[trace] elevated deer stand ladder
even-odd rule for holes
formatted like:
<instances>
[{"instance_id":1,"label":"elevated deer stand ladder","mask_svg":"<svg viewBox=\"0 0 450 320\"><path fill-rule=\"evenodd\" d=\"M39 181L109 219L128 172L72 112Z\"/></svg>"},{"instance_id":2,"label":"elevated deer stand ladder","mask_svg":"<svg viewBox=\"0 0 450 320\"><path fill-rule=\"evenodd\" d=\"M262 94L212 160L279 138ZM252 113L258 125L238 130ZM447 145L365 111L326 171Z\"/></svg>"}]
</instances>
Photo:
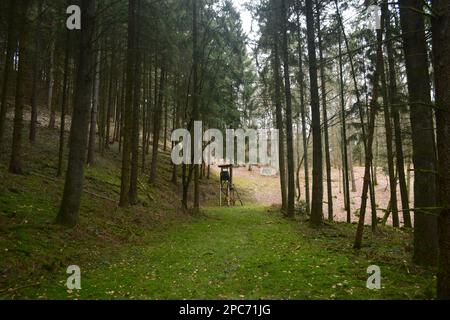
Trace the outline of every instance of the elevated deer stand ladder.
<instances>
[{"instance_id":1,"label":"elevated deer stand ladder","mask_svg":"<svg viewBox=\"0 0 450 320\"><path fill-rule=\"evenodd\" d=\"M222 206L222 198L224 198L224 203L228 206L234 206L237 200L240 202L241 206L243 206L243 203L237 190L233 182L233 165L222 165L218 167L221 169L220 176L220 206Z\"/></svg>"}]
</instances>

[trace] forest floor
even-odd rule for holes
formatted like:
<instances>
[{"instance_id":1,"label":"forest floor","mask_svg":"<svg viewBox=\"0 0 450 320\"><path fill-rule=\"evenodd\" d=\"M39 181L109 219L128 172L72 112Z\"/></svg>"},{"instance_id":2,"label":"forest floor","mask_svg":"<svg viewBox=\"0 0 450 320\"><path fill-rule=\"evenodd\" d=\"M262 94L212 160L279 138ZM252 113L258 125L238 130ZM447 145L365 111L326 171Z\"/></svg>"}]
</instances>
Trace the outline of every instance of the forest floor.
<instances>
[{"instance_id":1,"label":"forest floor","mask_svg":"<svg viewBox=\"0 0 450 320\"><path fill-rule=\"evenodd\" d=\"M262 176L260 173L260 168L254 167L250 172L247 167L241 167L233 169L234 182L253 196L253 201L265 206L277 205L281 205L280 180L278 175L272 176ZM333 167L331 171L331 177L333 209L334 220L338 221L345 222L347 214L345 208L341 175L341 170ZM389 205L390 197L389 180L388 175L384 173L382 168L377 168L377 179L378 183L375 187L375 197L376 201L378 218L381 220L385 214L385 210ZM358 215L361 201L361 194L364 177L364 167L354 166L353 170L354 174L354 190L350 183L350 195L351 217L352 222L358 221L359 217ZM326 184L326 176L324 173L324 186L323 203L324 216L327 217L328 211L328 204ZM301 201L305 201L305 181L302 167L300 176L301 192ZM366 224L371 225L371 204L368 200L367 207L367 213L365 219ZM402 209L400 191L397 186L397 195L398 209ZM400 225L403 225L403 214L399 212ZM392 226L392 216L388 217L387 224ZM412 173L410 176L410 182L412 186L413 180ZM410 207L413 207L413 203L410 198ZM217 173L220 170L215 167ZM312 186L310 181L310 191Z\"/></svg>"},{"instance_id":2,"label":"forest floor","mask_svg":"<svg viewBox=\"0 0 450 320\"><path fill-rule=\"evenodd\" d=\"M243 193L246 207L217 208L218 184L215 176L210 180L203 179L201 198L205 206L199 215L193 216L179 211L179 189L170 183L171 167L169 154L161 152L156 186L147 186L144 174L140 186L140 205L129 209L119 209L117 203L120 187L120 159L116 150L106 151L95 166L87 168L80 224L75 229L65 229L53 223L62 193L63 179L55 177L56 167L57 131L40 128L36 145L24 142L24 175L17 176L7 173L9 149L2 150L0 157L0 229L0 299L308 299L433 299L435 283L434 270L414 266L411 260L411 232L382 226L379 233L373 234L367 228L364 239L364 246L359 252L351 248L356 225L341 223L327 223L320 229L310 228L304 216L290 220L283 217L276 206L254 203L254 190L238 179L236 183ZM382 287L379 291L366 289L367 269L371 264L381 267ZM71 265L78 265L81 270L81 290L67 290L66 285L66 268Z\"/></svg>"}]
</instances>

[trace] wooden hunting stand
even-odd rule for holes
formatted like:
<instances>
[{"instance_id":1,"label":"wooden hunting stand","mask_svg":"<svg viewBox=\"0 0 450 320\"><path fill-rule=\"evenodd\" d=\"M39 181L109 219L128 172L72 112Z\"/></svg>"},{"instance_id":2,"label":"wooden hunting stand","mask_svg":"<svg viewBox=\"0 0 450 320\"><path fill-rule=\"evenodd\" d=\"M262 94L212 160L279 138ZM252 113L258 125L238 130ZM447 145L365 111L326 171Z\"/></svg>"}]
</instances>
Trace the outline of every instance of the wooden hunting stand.
<instances>
[{"instance_id":1,"label":"wooden hunting stand","mask_svg":"<svg viewBox=\"0 0 450 320\"><path fill-rule=\"evenodd\" d=\"M237 190L233 183L233 165L220 165L219 168L221 169L220 176L220 206L222 206L222 198L224 195L224 202L228 206L234 206L237 200L238 200L243 207L243 203Z\"/></svg>"}]
</instances>

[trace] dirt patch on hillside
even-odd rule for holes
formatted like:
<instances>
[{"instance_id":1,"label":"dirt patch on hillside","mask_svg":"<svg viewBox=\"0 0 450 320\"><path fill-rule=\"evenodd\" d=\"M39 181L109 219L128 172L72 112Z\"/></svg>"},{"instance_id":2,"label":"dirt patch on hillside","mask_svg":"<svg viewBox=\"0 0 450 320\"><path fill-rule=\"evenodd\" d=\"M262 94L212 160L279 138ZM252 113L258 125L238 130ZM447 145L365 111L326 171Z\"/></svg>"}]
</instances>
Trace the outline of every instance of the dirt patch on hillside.
<instances>
[{"instance_id":1,"label":"dirt patch on hillside","mask_svg":"<svg viewBox=\"0 0 450 320\"><path fill-rule=\"evenodd\" d=\"M234 168L233 174L236 187L243 190L252 201L266 205L281 204L280 181L278 176L262 176L259 168L255 167L250 171L246 167ZM342 221L346 221L346 213L344 209L344 197L342 187L341 171L333 167L332 173L333 212L335 220ZM381 219L385 213L381 210L388 207L390 196L389 181L388 176L382 173L380 168L377 173L378 184L375 189L376 197L376 203L378 207L378 215ZM350 193L351 199L352 221L357 221L358 217L354 213L359 210L361 199L361 194L363 183L364 167L354 167L355 185L355 190ZM325 217L327 215L328 207L326 185L326 176L324 173L324 204L323 208ZM302 191L301 199L305 201L305 191L304 187L305 183L303 174L300 177ZM370 213L371 208L369 200L366 217L366 223L370 224L371 220ZM400 193L398 189L398 208L401 209ZM400 222L403 223L402 215L400 212ZM393 223L389 217L388 224ZM414 204L410 202L410 208ZM215 166L214 170L219 171ZM413 181L411 177L411 186Z\"/></svg>"}]
</instances>

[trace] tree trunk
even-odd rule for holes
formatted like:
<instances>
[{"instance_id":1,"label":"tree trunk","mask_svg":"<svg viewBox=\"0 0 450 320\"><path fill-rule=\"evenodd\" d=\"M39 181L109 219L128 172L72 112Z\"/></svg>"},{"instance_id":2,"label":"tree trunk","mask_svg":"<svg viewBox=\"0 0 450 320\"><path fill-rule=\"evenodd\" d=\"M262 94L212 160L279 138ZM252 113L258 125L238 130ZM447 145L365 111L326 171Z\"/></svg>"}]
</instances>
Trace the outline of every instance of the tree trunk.
<instances>
[{"instance_id":1,"label":"tree trunk","mask_svg":"<svg viewBox=\"0 0 450 320\"><path fill-rule=\"evenodd\" d=\"M351 223L351 216L350 195L349 186L348 165L347 136L345 103L344 94L344 86L342 53L341 38L341 32L339 31L339 66L340 95L341 116L342 130L342 157L343 179L344 203L347 214L347 223Z\"/></svg>"},{"instance_id":2,"label":"tree trunk","mask_svg":"<svg viewBox=\"0 0 450 320\"><path fill-rule=\"evenodd\" d=\"M65 50L64 67L63 86L61 110L61 121L59 143L59 149L58 164L57 175L59 178L62 174L63 161L64 147L65 121L65 117L67 106L68 81L69 73L69 66L70 44L70 31L66 30Z\"/></svg>"},{"instance_id":3,"label":"tree trunk","mask_svg":"<svg viewBox=\"0 0 450 320\"><path fill-rule=\"evenodd\" d=\"M133 94L135 54L136 47L135 38L136 18L137 14L136 9L136 4L137 0L129 0L128 17L128 39L126 81L126 94L123 113L122 112L123 124L123 134L122 157L121 180L121 189L119 206L126 207L130 205L130 197L129 199L130 192L131 160L132 120L133 98Z\"/></svg>"},{"instance_id":4,"label":"tree trunk","mask_svg":"<svg viewBox=\"0 0 450 320\"><path fill-rule=\"evenodd\" d=\"M123 105L124 103L126 83L125 76L126 78L126 63L123 72L122 70L122 75L119 87L120 89L118 92L118 100L116 106L115 119L114 136L114 140L115 142L119 142L119 152L120 154L121 135L122 113Z\"/></svg>"},{"instance_id":5,"label":"tree trunk","mask_svg":"<svg viewBox=\"0 0 450 320\"><path fill-rule=\"evenodd\" d=\"M30 1L28 0L19 0L20 8L20 15L19 42L20 46L19 51L19 65L17 73L15 103L12 146L11 157L9 167L9 172L16 174L22 174L22 140L23 114L26 76L28 60L28 44L29 22L27 17Z\"/></svg>"},{"instance_id":6,"label":"tree trunk","mask_svg":"<svg viewBox=\"0 0 450 320\"><path fill-rule=\"evenodd\" d=\"M405 60L409 95L414 171L414 260L417 264L426 265L435 265L437 260L438 240L437 217L429 214L420 208L431 208L436 206L436 159L435 155L431 101L430 77L428 71L427 46L425 38L425 30L424 17L422 13L423 1L419 0L400 0L400 16L403 38L403 47L405 54Z\"/></svg>"},{"instance_id":7,"label":"tree trunk","mask_svg":"<svg viewBox=\"0 0 450 320\"><path fill-rule=\"evenodd\" d=\"M163 150L166 151L167 151L167 143L168 119L168 105L167 100L164 106L164 124L163 141Z\"/></svg>"},{"instance_id":8,"label":"tree trunk","mask_svg":"<svg viewBox=\"0 0 450 320\"><path fill-rule=\"evenodd\" d=\"M300 175L300 171L302 163L300 155L300 121L297 121L296 130L296 154L297 156L296 181L297 197L296 202L300 201L301 197ZM299 120L300 119L300 115L299 115L297 120Z\"/></svg>"},{"instance_id":9,"label":"tree trunk","mask_svg":"<svg viewBox=\"0 0 450 320\"><path fill-rule=\"evenodd\" d=\"M16 8L18 1L14 0L10 0L8 7L8 34L6 54L5 67L3 75L2 88L2 92L0 110L0 149L2 145L5 127L7 108L8 110L8 87L10 83L10 78L13 73L14 57L15 52L17 43L16 38Z\"/></svg>"},{"instance_id":10,"label":"tree trunk","mask_svg":"<svg viewBox=\"0 0 450 320\"><path fill-rule=\"evenodd\" d=\"M138 192L137 183L139 167L139 144L140 124L139 120L140 116L141 90L142 79L141 66L141 55L139 51L140 39L140 20L137 14L135 36L136 42L135 59L134 63L135 67L134 75L135 79L134 84L134 93L132 115L132 120L131 155L130 193L129 198L132 205L137 204L138 198ZM137 0L137 12L140 12L140 0Z\"/></svg>"},{"instance_id":11,"label":"tree trunk","mask_svg":"<svg viewBox=\"0 0 450 320\"><path fill-rule=\"evenodd\" d=\"M398 95L394 53L393 41L387 41L386 44L388 58L389 74L389 94L391 115L394 124L395 144L396 164L398 176L401 197L402 207L404 226L407 228L411 228L412 226L409 208L408 192L407 191L405 174L403 149L401 132L400 117L399 111L400 103ZM392 29L390 21L391 15L387 3L386 4L386 38L391 40L392 34Z\"/></svg>"},{"instance_id":12,"label":"tree trunk","mask_svg":"<svg viewBox=\"0 0 450 320\"><path fill-rule=\"evenodd\" d=\"M147 140L148 131L148 125L147 127L148 120L148 116L150 96L149 78L151 78L151 69L150 65L146 56L143 56L143 68L144 72L142 76L143 76L143 91L144 97L143 95L142 120L142 142L141 167L142 173L144 173L146 166ZM147 68L150 68L149 72L147 73Z\"/></svg>"},{"instance_id":13,"label":"tree trunk","mask_svg":"<svg viewBox=\"0 0 450 320\"><path fill-rule=\"evenodd\" d=\"M101 76L100 81L99 94L99 100L97 112L98 138L98 143L97 143L99 155L103 156L105 147L104 143L105 139L106 123L106 111L107 105L108 88L107 84L109 76L107 70L108 66L107 49L107 41L103 40L102 48L102 52L100 60L100 69L104 72L100 72Z\"/></svg>"},{"instance_id":14,"label":"tree trunk","mask_svg":"<svg viewBox=\"0 0 450 320\"><path fill-rule=\"evenodd\" d=\"M111 54L111 59L110 74L108 96L108 103L106 107L107 108L106 117L106 131L104 143L105 149L109 150L110 142L111 120L111 118L112 108L114 104L114 93L113 89L115 73L116 62L115 55L116 57L115 50L113 50Z\"/></svg>"},{"instance_id":15,"label":"tree trunk","mask_svg":"<svg viewBox=\"0 0 450 320\"><path fill-rule=\"evenodd\" d=\"M160 74L160 80L159 85L160 87L158 91L158 101L156 107L154 111L153 128L152 155L150 174L149 183L154 184L156 180L157 172L158 155L159 151L159 145L161 126L162 109L164 96L165 84L165 78L166 78L165 74L166 70L163 64Z\"/></svg>"},{"instance_id":16,"label":"tree trunk","mask_svg":"<svg viewBox=\"0 0 450 320\"><path fill-rule=\"evenodd\" d=\"M305 100L304 83L303 60L303 56L302 42L300 20L300 1L297 1L296 5L297 7L297 32L299 68L299 78L300 102L300 108L302 127L303 151L304 166L305 184L305 194L306 208L307 214L310 214L310 193L309 186L310 188L309 177L309 166L308 149L308 145L306 129L306 121Z\"/></svg>"},{"instance_id":17,"label":"tree trunk","mask_svg":"<svg viewBox=\"0 0 450 320\"><path fill-rule=\"evenodd\" d=\"M95 73L95 77L92 102L90 122L90 129L88 147L87 164L91 166L95 165L95 145L97 130L97 120L99 101L100 82L101 50L99 49L97 53Z\"/></svg>"},{"instance_id":18,"label":"tree trunk","mask_svg":"<svg viewBox=\"0 0 450 320\"><path fill-rule=\"evenodd\" d=\"M410 199L411 181L411 161L412 160L408 159L407 166L407 174L406 178L407 188L408 196L408 200Z\"/></svg>"},{"instance_id":19,"label":"tree trunk","mask_svg":"<svg viewBox=\"0 0 450 320\"><path fill-rule=\"evenodd\" d=\"M198 38L198 0L193 0L193 62L193 84L192 107L192 124L196 121L200 120L199 107L199 81L198 77L199 65L200 55L199 57ZM194 168L194 213L198 212L200 208L200 204L199 175L199 164L193 164ZM195 149L194 143L192 145ZM195 156L193 151L193 156Z\"/></svg>"},{"instance_id":20,"label":"tree trunk","mask_svg":"<svg viewBox=\"0 0 450 320\"><path fill-rule=\"evenodd\" d=\"M325 150L325 154L326 174L327 180L328 220L331 221L333 220L333 205L332 186L331 167L330 152L329 139L328 126L327 103L326 81L325 74L325 61L323 56L321 24L320 13L318 2L320 2L317 0L316 1L317 26L318 38L320 71L321 85L321 89L323 121Z\"/></svg>"},{"instance_id":21,"label":"tree trunk","mask_svg":"<svg viewBox=\"0 0 450 320\"><path fill-rule=\"evenodd\" d=\"M311 106L312 123L313 143L313 176L312 195L311 218L310 222L314 226L320 226L323 220L323 213L322 209L323 205L322 164L322 146L321 131L320 106L318 88L316 51L314 18L313 11L313 0L306 0L306 9L307 31L309 64L310 82Z\"/></svg>"},{"instance_id":22,"label":"tree trunk","mask_svg":"<svg viewBox=\"0 0 450 320\"><path fill-rule=\"evenodd\" d=\"M436 113L438 157L439 161L438 166L439 187L438 202L441 208L438 219L439 225L439 251L437 285L437 297L440 299L450 299L450 7L448 1L442 0L435 0L433 3L433 11L435 15L432 20L433 47L434 67L436 94Z\"/></svg>"},{"instance_id":23,"label":"tree trunk","mask_svg":"<svg viewBox=\"0 0 450 320\"><path fill-rule=\"evenodd\" d=\"M180 106L180 100L178 95L177 93L176 102L176 103L174 107L173 128L178 128L180 124L180 111L181 113ZM173 163L172 174L172 178L171 180L174 185L177 185L178 173L178 166L174 164ZM176 142L172 142L172 148L174 147L175 143ZM209 165L208 167L208 179L209 177ZM181 93L181 90L177 91Z\"/></svg>"},{"instance_id":24,"label":"tree trunk","mask_svg":"<svg viewBox=\"0 0 450 320\"><path fill-rule=\"evenodd\" d=\"M383 100L383 109L385 129L386 145L387 163L388 167L389 183L392 217L394 227L399 227L399 221L397 199L396 177L395 176L394 159L392 143L393 139L391 120L391 114L390 110L391 106L391 102L388 98L388 94L386 77L385 68L384 58L382 55L382 58L380 70L381 88ZM387 4L383 2L382 10L382 14L386 21L388 21L387 8Z\"/></svg>"},{"instance_id":25,"label":"tree trunk","mask_svg":"<svg viewBox=\"0 0 450 320\"><path fill-rule=\"evenodd\" d=\"M351 73L354 85L358 109L359 113L363 144L364 144L364 153L366 153L367 143L367 136L365 127L364 122L364 113L363 111L361 97L356 76L355 65L353 61L353 57L345 30L344 24L340 13L339 8L338 0L335 0L336 11L340 28L341 29L344 41L349 59L351 69ZM376 207L375 190L373 181L369 181L372 218L372 230L375 231L377 218ZM373 169L371 165L371 177L373 177ZM370 112L368 110L368 118Z\"/></svg>"},{"instance_id":26,"label":"tree trunk","mask_svg":"<svg viewBox=\"0 0 450 320\"><path fill-rule=\"evenodd\" d=\"M281 26L283 49L284 80L285 97L286 105L286 131L287 153L287 171L288 181L287 188L288 192L287 197L287 211L286 213L288 217L293 217L295 213L295 174L294 159L293 136L292 113L292 104L291 89L289 69L289 55L288 46L287 23L288 17L285 0L281 0Z\"/></svg>"},{"instance_id":27,"label":"tree trunk","mask_svg":"<svg viewBox=\"0 0 450 320\"><path fill-rule=\"evenodd\" d=\"M47 106L50 113L49 123L48 127L51 129L55 129L56 111L53 102L54 89L55 79L55 50L56 52L55 44L55 40L53 39L50 47L49 78L48 94L47 99Z\"/></svg>"},{"instance_id":28,"label":"tree trunk","mask_svg":"<svg viewBox=\"0 0 450 320\"><path fill-rule=\"evenodd\" d=\"M34 35L35 39L33 59L33 78L31 102L31 115L30 119L29 140L31 143L35 142L36 136L38 116L37 104L38 96L38 85L40 81L41 77L39 74L40 70L40 64L39 55L41 48L41 42L42 40L40 36L41 27L42 25L40 18L37 23L35 33ZM42 6L43 4L41 0L38 7L38 15L42 14Z\"/></svg>"},{"instance_id":29,"label":"tree trunk","mask_svg":"<svg viewBox=\"0 0 450 320\"><path fill-rule=\"evenodd\" d=\"M365 168L363 186L361 199L360 214L354 245L355 249L361 249L365 220L365 216L367 201L367 194L369 190L371 177L370 178L373 154L372 153L372 146L374 138L375 121L378 110L379 84L380 73L382 72L383 62L382 42L383 38L381 30L377 30L377 50L376 67L373 78L373 83L372 100L370 105L369 124L369 132L365 152Z\"/></svg>"},{"instance_id":30,"label":"tree trunk","mask_svg":"<svg viewBox=\"0 0 450 320\"><path fill-rule=\"evenodd\" d=\"M281 93L281 87L280 64L279 52L277 40L274 36L273 43L273 60L272 64L275 81L275 94L274 92L275 104L276 126L279 131L278 139L279 149L279 171L280 177L281 195L282 201L281 212L287 212L287 199L286 178L286 174L285 159L283 118L282 114Z\"/></svg>"},{"instance_id":31,"label":"tree trunk","mask_svg":"<svg viewBox=\"0 0 450 320\"><path fill-rule=\"evenodd\" d=\"M356 186L354 173L353 158L353 143L351 140L348 144L348 159L349 171L351 183L351 192L356 192L357 190Z\"/></svg>"},{"instance_id":32,"label":"tree trunk","mask_svg":"<svg viewBox=\"0 0 450 320\"><path fill-rule=\"evenodd\" d=\"M74 106L70 136L68 165L63 195L61 206L57 217L57 221L62 224L73 227L78 223L80 203L83 187L84 171L88 133L90 102L93 78L94 76L94 60L93 39L95 24L95 16L96 0L81 0L82 22L83 27L80 33L80 46L77 77L74 101Z\"/></svg>"}]
</instances>

